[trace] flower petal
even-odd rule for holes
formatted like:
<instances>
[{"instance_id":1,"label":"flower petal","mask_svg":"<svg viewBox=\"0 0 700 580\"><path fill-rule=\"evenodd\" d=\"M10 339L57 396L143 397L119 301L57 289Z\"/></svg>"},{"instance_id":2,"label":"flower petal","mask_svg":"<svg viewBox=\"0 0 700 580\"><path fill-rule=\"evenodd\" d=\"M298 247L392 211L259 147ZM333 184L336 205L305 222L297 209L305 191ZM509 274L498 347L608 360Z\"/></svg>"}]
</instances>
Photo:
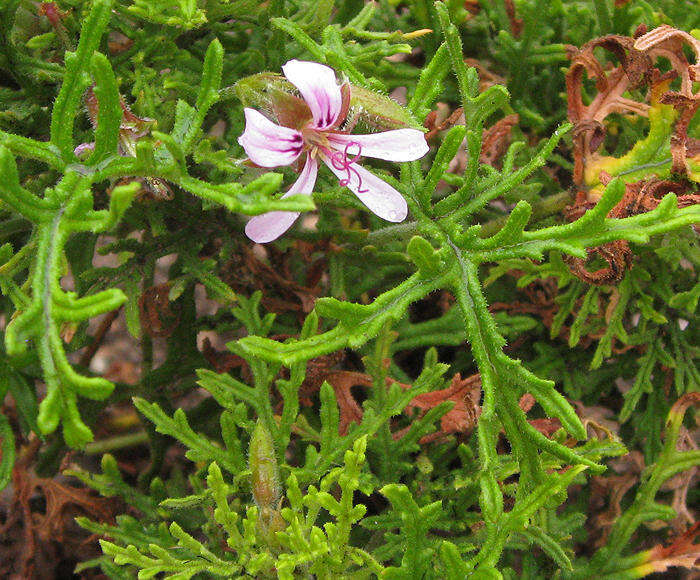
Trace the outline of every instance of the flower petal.
<instances>
[{"instance_id":1,"label":"flower petal","mask_svg":"<svg viewBox=\"0 0 700 580\"><path fill-rule=\"evenodd\" d=\"M392 222L401 222L406 218L408 210L406 202L402 195L390 185L361 166L355 163L348 164L346 168L342 168L324 153L321 158L329 168L340 180L341 184L349 188L367 208L380 218Z\"/></svg>"},{"instance_id":2,"label":"flower petal","mask_svg":"<svg viewBox=\"0 0 700 580\"><path fill-rule=\"evenodd\" d=\"M421 158L429 151L429 147L422 132L415 129L405 128L401 129L364 135L331 133L327 135L329 143L337 150L346 151L347 155L352 157L358 155L398 162L412 161Z\"/></svg>"},{"instance_id":3,"label":"flower petal","mask_svg":"<svg viewBox=\"0 0 700 580\"><path fill-rule=\"evenodd\" d=\"M281 211L273 211L253 217L246 225L245 232L250 239L258 243L266 243L275 240L291 227L300 214L299 212ZM285 198L293 194L304 194L311 195L316 181L318 166L318 162L307 154L306 162L303 169L295 183L281 198Z\"/></svg>"},{"instance_id":4,"label":"flower petal","mask_svg":"<svg viewBox=\"0 0 700 580\"><path fill-rule=\"evenodd\" d=\"M246 123L245 131L238 139L239 144L244 148L247 155L255 164L264 167L276 167L293 163L300 154L303 148L303 138L300 132L289 128L277 125L255 110L250 108L244 108Z\"/></svg>"},{"instance_id":5,"label":"flower petal","mask_svg":"<svg viewBox=\"0 0 700 580\"><path fill-rule=\"evenodd\" d=\"M289 82L295 85L308 105L312 113L315 129L326 129L334 125L342 108L342 98L340 86L337 84L335 72L327 66L314 62L291 60L281 67Z\"/></svg>"}]
</instances>

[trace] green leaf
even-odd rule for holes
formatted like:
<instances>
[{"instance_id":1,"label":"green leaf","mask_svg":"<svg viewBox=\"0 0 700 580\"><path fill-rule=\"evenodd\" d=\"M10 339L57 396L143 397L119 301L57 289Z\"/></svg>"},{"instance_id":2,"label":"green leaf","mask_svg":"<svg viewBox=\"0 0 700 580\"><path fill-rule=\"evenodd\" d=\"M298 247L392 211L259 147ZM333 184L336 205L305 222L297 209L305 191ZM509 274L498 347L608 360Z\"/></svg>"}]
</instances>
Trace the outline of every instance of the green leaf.
<instances>
[{"instance_id":1,"label":"green leaf","mask_svg":"<svg viewBox=\"0 0 700 580\"><path fill-rule=\"evenodd\" d=\"M156 403L151 403L139 398L134 398L133 403L141 413L154 423L158 432L172 436L186 445L189 449L186 456L193 461L214 461L232 473L236 473L243 468L225 451L206 438L194 432L190 426L183 410L178 408L172 418L166 415Z\"/></svg>"},{"instance_id":2,"label":"green leaf","mask_svg":"<svg viewBox=\"0 0 700 580\"><path fill-rule=\"evenodd\" d=\"M95 83L94 93L98 103L98 109L95 133L95 147L86 164L94 165L98 164L109 156L117 154L117 147L122 119L122 110L117 82L110 64L106 57L100 53L96 52L92 55L91 70Z\"/></svg>"},{"instance_id":3,"label":"green leaf","mask_svg":"<svg viewBox=\"0 0 700 580\"><path fill-rule=\"evenodd\" d=\"M420 273L427 278L437 277L444 266L441 261L439 252L433 248L431 244L424 238L415 235L409 242L407 246L407 252L412 261L416 264Z\"/></svg>"},{"instance_id":4,"label":"green leaf","mask_svg":"<svg viewBox=\"0 0 700 580\"><path fill-rule=\"evenodd\" d=\"M0 490L2 490L7 486L11 479L13 466L15 461L15 441L12 429L7 419L4 415L0 414L0 437L2 440L0 444L0 475Z\"/></svg>"},{"instance_id":5,"label":"green leaf","mask_svg":"<svg viewBox=\"0 0 700 580\"><path fill-rule=\"evenodd\" d=\"M530 543L538 545L557 565L559 569L572 571L573 567L571 561L562 546L558 543L556 539L545 533L541 528L532 525L523 529L520 533L527 538Z\"/></svg>"},{"instance_id":6,"label":"green leaf","mask_svg":"<svg viewBox=\"0 0 700 580\"><path fill-rule=\"evenodd\" d=\"M196 105L196 113L188 124L187 129L184 133L182 140L182 148L184 152L189 152L192 148L197 135L201 128L207 113L213 104L219 100L219 90L222 72L224 50L218 39L214 39L210 44L206 52L201 80Z\"/></svg>"},{"instance_id":7,"label":"green leaf","mask_svg":"<svg viewBox=\"0 0 700 580\"><path fill-rule=\"evenodd\" d=\"M61 88L54 104L51 119L51 141L58 149L63 160L69 162L75 159L73 137L73 129L74 123L84 91L90 83L88 72L93 61L93 53L97 48L109 20L112 6L112 0L93 0L91 8L87 18L83 22L81 29L80 40L77 49L74 53L66 53L66 70ZM105 63L95 65L100 67Z\"/></svg>"}]
</instances>

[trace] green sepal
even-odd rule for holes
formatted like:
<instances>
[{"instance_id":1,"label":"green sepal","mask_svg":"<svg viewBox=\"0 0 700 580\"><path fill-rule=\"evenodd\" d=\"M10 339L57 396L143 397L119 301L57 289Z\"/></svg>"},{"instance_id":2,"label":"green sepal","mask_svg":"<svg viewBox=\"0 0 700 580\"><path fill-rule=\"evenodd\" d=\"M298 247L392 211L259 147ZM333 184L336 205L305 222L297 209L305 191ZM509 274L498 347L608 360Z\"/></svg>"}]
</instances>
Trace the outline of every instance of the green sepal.
<instances>
[{"instance_id":1,"label":"green sepal","mask_svg":"<svg viewBox=\"0 0 700 580\"><path fill-rule=\"evenodd\" d=\"M407 127L411 127L419 130L426 131L407 109L399 104L388 96L365 88L350 85L350 111L349 118L354 120L371 131L383 131Z\"/></svg>"}]
</instances>

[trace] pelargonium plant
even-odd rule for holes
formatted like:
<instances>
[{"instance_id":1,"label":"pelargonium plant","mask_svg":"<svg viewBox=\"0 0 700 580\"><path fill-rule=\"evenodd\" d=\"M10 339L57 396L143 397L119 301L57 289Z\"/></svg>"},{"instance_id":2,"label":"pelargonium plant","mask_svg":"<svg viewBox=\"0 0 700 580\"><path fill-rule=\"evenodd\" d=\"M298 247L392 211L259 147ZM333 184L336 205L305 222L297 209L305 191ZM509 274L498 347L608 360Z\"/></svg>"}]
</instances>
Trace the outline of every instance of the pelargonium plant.
<instances>
[{"instance_id":1,"label":"pelargonium plant","mask_svg":"<svg viewBox=\"0 0 700 580\"><path fill-rule=\"evenodd\" d=\"M74 0L0 1L0 578L169 578L620 579L691 576L698 570L698 359L700 125L697 121L700 19L694 0L492 0L457 2ZM315 218L293 229L297 216L310 210Z\"/></svg>"},{"instance_id":2,"label":"pelargonium plant","mask_svg":"<svg viewBox=\"0 0 700 580\"><path fill-rule=\"evenodd\" d=\"M300 193L311 195L315 186L320 159L338 178L341 185L348 188L376 215L390 222L401 222L406 218L408 207L402 195L394 188L357 163L359 157L366 156L397 162L414 161L424 156L429 149L422 132L416 129L407 128L364 135L351 134L340 129L346 120L350 104L350 87L348 83L337 85L334 71L328 67L317 63L291 60L282 67L286 77L298 90L304 100L293 97L287 101L288 110L278 110L278 116L290 126L277 125L254 109L245 108L246 130L238 140L251 160L260 167L275 167L297 163L304 157L303 165L299 177L284 196ZM245 229L246 235L254 241L262 243L273 241L286 231L299 216L299 212L270 212L250 219Z\"/></svg>"}]
</instances>

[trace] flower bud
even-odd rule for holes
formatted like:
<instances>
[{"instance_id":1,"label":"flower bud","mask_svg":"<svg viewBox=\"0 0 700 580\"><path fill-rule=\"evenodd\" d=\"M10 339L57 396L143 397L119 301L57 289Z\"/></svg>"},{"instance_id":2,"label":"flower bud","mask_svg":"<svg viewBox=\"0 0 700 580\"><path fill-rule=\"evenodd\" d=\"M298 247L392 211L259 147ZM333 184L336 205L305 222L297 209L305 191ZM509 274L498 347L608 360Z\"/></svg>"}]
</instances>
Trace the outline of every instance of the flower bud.
<instances>
[{"instance_id":1,"label":"flower bud","mask_svg":"<svg viewBox=\"0 0 700 580\"><path fill-rule=\"evenodd\" d=\"M273 440L269 432L259 420L252 434L249 450L249 466L252 473L252 491L255 502L263 513L265 509L276 509L280 498L280 488L278 471Z\"/></svg>"},{"instance_id":2,"label":"flower bud","mask_svg":"<svg viewBox=\"0 0 700 580\"><path fill-rule=\"evenodd\" d=\"M273 440L269 432L259 420L254 430L251 438L249 450L249 466L252 473L251 480L253 497L259 510L258 526L262 537L271 547L278 545L274 533L285 528L285 523L280 513L281 497L281 490Z\"/></svg>"}]
</instances>

